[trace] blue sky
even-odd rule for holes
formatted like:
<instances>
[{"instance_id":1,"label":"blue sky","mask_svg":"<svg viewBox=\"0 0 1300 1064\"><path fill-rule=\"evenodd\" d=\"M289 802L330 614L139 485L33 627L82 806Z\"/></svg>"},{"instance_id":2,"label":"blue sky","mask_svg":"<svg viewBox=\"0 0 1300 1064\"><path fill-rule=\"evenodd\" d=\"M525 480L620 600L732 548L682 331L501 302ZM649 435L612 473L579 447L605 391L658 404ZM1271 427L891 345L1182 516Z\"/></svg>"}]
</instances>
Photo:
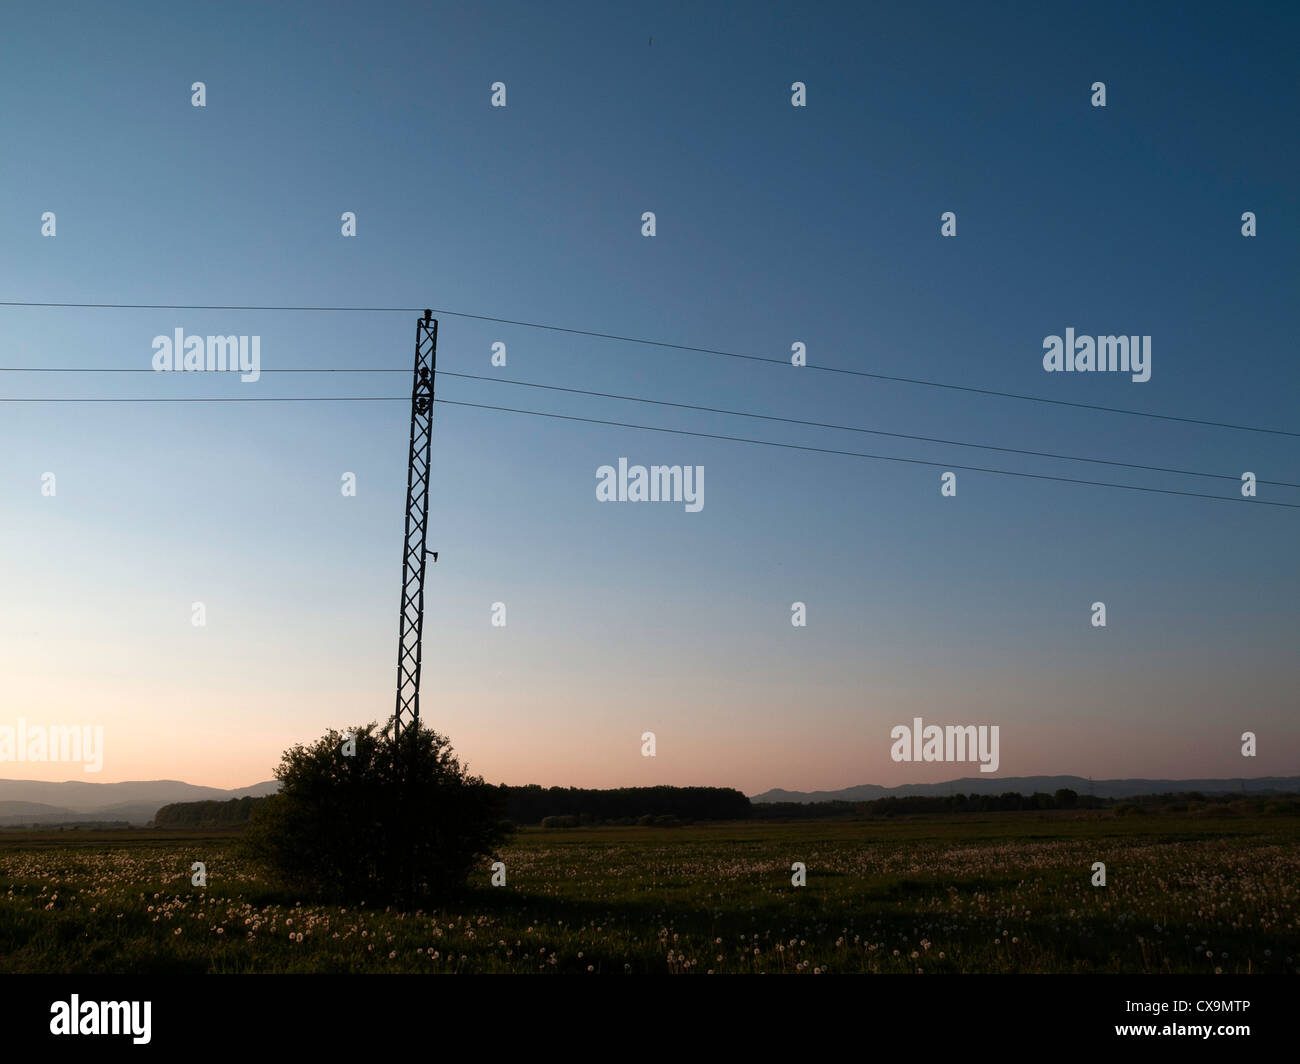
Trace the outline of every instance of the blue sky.
<instances>
[{"instance_id":1,"label":"blue sky","mask_svg":"<svg viewBox=\"0 0 1300 1064\"><path fill-rule=\"evenodd\" d=\"M829 6L812 14L777 5L499 5L31 6L10 12L0 51L0 286L7 301L428 307L782 358L803 340L810 363L1297 432L1297 13L1280 6L978 10L962 5ZM957 498L940 498L938 469L438 405L423 713L490 780L601 786L671 783L812 789L969 776L971 765L892 763L888 730L908 721L999 724L1002 775L1239 776L1298 772L1296 511L960 472ZM267 778L286 745L392 712L408 409L395 404L0 404L0 718L105 725L105 779L169 777L228 787ZM1087 457L1296 482L1300 441L672 351L440 314L440 369ZM259 334L265 369L410 366L415 315L0 308L0 365L148 368L156 334ZM1234 484L868 436L440 377L438 397L849 450L1234 496ZM208 375L4 373L0 396L403 395L407 376L266 374L254 385ZM1042 338L1065 331L1152 335L1152 379L1043 372ZM597 503L594 471L618 461L705 466L705 506ZM1261 486L1259 498L1300 503L1300 491ZM1 774L68 778L55 763ZM1259 757L1241 758L1239 735L1259 734ZM791 602L808 603L808 628L790 626ZM357 212L358 236L340 237L341 212ZM808 107L790 106L791 82L807 83ZM506 82L508 107L489 106L492 82ZM489 365L492 342L507 343L507 368ZM57 213L57 237L40 236L41 212ZM1107 603L1107 629L1088 623L1095 600ZM657 733L658 757L639 756L645 730ZM357 473L357 498L340 495L342 472ZM1107 83L1107 107L1090 106L1092 82ZM952 210L959 235L940 237L940 214ZM190 106L192 82L206 82L207 107ZM641 212L656 212L657 236L641 237ZM43 472L57 473L58 497L40 495ZM191 625L191 602L207 604L208 626ZM507 628L489 625L495 601L507 604ZM1246 210L1258 215L1258 237L1239 233Z\"/></svg>"}]
</instances>

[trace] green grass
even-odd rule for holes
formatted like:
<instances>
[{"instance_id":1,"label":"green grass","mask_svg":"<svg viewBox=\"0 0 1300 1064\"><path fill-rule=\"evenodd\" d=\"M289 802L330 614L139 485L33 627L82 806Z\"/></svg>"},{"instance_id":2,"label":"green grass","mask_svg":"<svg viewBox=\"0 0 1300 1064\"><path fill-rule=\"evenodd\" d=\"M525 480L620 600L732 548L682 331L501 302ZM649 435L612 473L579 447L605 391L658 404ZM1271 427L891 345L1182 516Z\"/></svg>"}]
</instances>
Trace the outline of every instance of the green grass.
<instances>
[{"instance_id":1,"label":"green grass","mask_svg":"<svg viewBox=\"0 0 1300 1064\"><path fill-rule=\"evenodd\" d=\"M240 852L232 832L0 832L0 971L9 972L874 972L923 973L992 972L1296 972L1300 956L1300 818L1003 813L865 821L747 822L676 828L590 828L522 831L503 852L508 886L491 888L488 865L462 899L432 911L398 912L376 905L322 905L286 896L268 884ZM194 860L207 863L208 887L189 885ZM1090 885L1094 861L1106 862L1107 887ZM807 887L790 885L795 860L807 865Z\"/></svg>"}]
</instances>

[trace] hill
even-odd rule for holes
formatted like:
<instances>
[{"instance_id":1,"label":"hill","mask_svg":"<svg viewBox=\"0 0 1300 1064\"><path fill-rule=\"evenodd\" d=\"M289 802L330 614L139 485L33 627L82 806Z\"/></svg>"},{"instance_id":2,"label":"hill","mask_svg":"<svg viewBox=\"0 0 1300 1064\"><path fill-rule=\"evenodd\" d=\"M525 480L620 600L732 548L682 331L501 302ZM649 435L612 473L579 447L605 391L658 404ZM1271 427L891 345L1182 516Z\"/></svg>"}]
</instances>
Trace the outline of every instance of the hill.
<instances>
[{"instance_id":1,"label":"hill","mask_svg":"<svg viewBox=\"0 0 1300 1064\"><path fill-rule=\"evenodd\" d=\"M0 780L0 826L70 823L89 821L123 821L136 825L147 824L161 807L170 803L207 800L220 801L250 796L257 797L276 792L279 782L270 781L231 790L199 786L173 780L133 781L114 783L92 783L78 780L58 782L23 780Z\"/></svg>"},{"instance_id":2,"label":"hill","mask_svg":"<svg viewBox=\"0 0 1300 1064\"><path fill-rule=\"evenodd\" d=\"M1011 792L1029 795L1037 793L1053 794L1061 788L1100 798L1126 798L1142 795L1184 793L1218 794L1239 793L1258 795L1300 792L1300 776L1255 778L1166 780L1146 779L1092 780L1075 775L1027 777L968 777L945 782L924 784L905 784L893 788L866 784L830 791L801 792L773 789L751 797L752 803L862 802L888 797L939 796L954 794L995 795Z\"/></svg>"}]
</instances>

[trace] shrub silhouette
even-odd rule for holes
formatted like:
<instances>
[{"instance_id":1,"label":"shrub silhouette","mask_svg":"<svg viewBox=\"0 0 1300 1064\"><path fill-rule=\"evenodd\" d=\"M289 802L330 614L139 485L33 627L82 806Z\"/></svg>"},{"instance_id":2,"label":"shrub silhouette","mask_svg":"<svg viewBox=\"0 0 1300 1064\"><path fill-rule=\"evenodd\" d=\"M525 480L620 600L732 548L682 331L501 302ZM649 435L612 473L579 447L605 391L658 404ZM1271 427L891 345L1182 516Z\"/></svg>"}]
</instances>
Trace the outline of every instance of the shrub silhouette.
<instances>
[{"instance_id":1,"label":"shrub silhouette","mask_svg":"<svg viewBox=\"0 0 1300 1064\"><path fill-rule=\"evenodd\" d=\"M511 826L501 818L501 793L478 777L470 776L453 753L448 739L422 726L406 726L399 740L378 731L374 722L345 734L332 730L309 748L299 744L286 751L275 774L282 788L254 810L245 839L248 850L288 887L317 896L355 900L411 902L445 897L463 886L471 869L507 838ZM356 753L344 756L349 733Z\"/></svg>"}]
</instances>

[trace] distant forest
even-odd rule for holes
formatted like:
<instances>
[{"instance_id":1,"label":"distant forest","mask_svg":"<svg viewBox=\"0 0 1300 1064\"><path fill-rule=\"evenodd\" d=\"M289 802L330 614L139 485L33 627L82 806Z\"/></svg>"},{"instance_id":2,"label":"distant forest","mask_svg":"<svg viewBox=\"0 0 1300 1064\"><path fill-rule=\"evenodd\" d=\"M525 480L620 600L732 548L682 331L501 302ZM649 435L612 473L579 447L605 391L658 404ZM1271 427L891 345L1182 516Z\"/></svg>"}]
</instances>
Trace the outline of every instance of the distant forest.
<instances>
[{"instance_id":1,"label":"distant forest","mask_svg":"<svg viewBox=\"0 0 1300 1064\"><path fill-rule=\"evenodd\" d=\"M780 802L755 805L755 815L767 819L882 818L904 815L944 813L978 813L1047 810L1111 810L1118 815L1140 812L1189 813L1206 812L1295 815L1300 813L1300 795L1243 796L1235 793L1205 795L1197 792L1144 795L1124 798L1102 798L1079 794L1064 787L1051 794L1040 792L1029 795L1013 792L991 795L890 796L866 801L835 801L811 803Z\"/></svg>"},{"instance_id":2,"label":"distant forest","mask_svg":"<svg viewBox=\"0 0 1300 1064\"><path fill-rule=\"evenodd\" d=\"M1244 797L1240 795L1165 794L1119 799L1095 798L1067 789L1030 795L1008 792L998 795L891 796L862 802L774 803L753 804L739 791L727 788L663 786L606 790L529 786L500 786L506 818L517 824L558 828L598 824L662 826L703 821L754 819L775 820L843 818L865 819L924 814L1056 810L1110 810L1119 816L1136 812L1300 815L1300 795ZM264 798L248 796L234 800L174 803L157 810L154 827L197 829L239 827L246 825L253 810Z\"/></svg>"},{"instance_id":3,"label":"distant forest","mask_svg":"<svg viewBox=\"0 0 1300 1064\"><path fill-rule=\"evenodd\" d=\"M168 804L160 808L155 815L153 823L155 827L176 828L215 828L240 827L247 824L253 808L264 799L259 797L246 796L241 798L222 801L208 800Z\"/></svg>"},{"instance_id":4,"label":"distant forest","mask_svg":"<svg viewBox=\"0 0 1300 1064\"><path fill-rule=\"evenodd\" d=\"M741 791L727 788L693 787L649 787L606 790L529 786L517 787L501 785L503 816L518 825L561 827L594 824L678 823L711 820L734 820L752 817L751 802ZM211 828L238 827L247 823L253 810L264 798L248 796L234 800L175 803L161 807L153 818L155 828Z\"/></svg>"}]
</instances>

